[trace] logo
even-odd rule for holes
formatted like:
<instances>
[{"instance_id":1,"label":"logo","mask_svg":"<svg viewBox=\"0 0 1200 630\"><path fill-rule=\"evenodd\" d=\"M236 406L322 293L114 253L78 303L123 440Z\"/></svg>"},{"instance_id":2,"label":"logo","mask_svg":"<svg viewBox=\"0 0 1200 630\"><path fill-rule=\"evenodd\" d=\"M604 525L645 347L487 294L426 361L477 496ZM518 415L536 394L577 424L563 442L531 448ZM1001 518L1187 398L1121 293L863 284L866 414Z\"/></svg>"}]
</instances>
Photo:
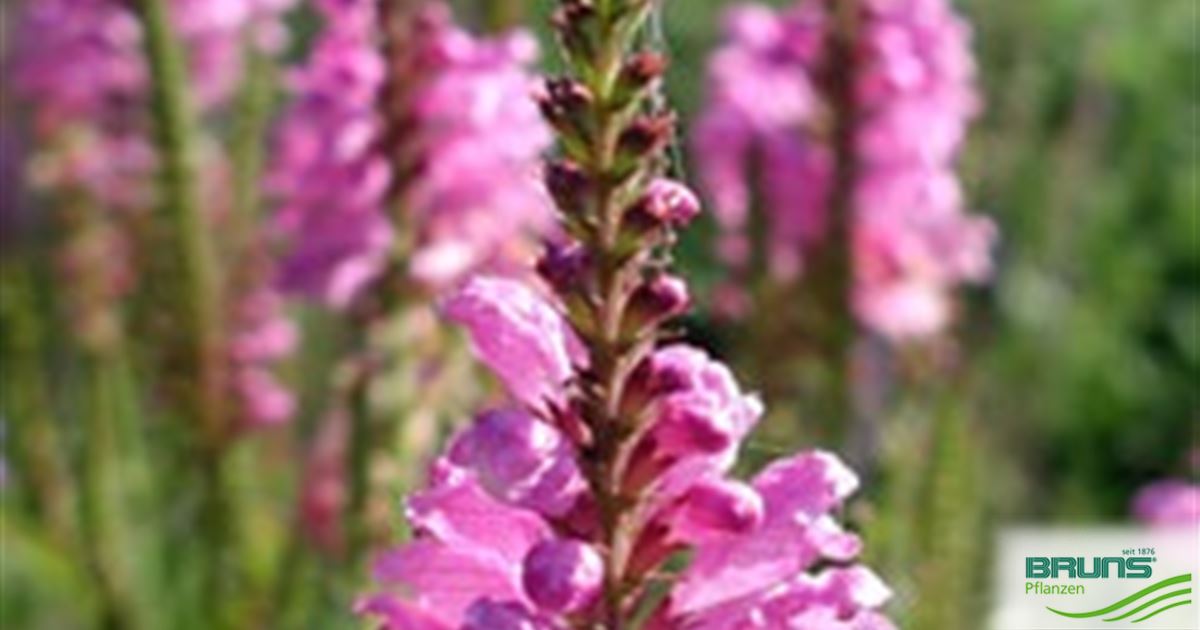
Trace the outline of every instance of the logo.
<instances>
[{"instance_id":1,"label":"logo","mask_svg":"<svg viewBox=\"0 0 1200 630\"><path fill-rule=\"evenodd\" d=\"M1071 578L1109 578L1110 574L1123 578L1151 578L1153 557L1124 557L1113 556L1091 558L1091 570L1088 569L1088 560L1082 557L1026 557L1026 578L1057 578L1064 576Z\"/></svg>"},{"instance_id":2,"label":"logo","mask_svg":"<svg viewBox=\"0 0 1200 630\"><path fill-rule=\"evenodd\" d=\"M998 605L992 619L993 630L1147 628L1166 630L1200 630L1200 606L1195 605L1193 594L1200 586L1195 579L1200 575L1200 533L1192 528L1177 531L1141 528L1043 529L1022 528L1003 532L998 550L995 581Z\"/></svg>"}]
</instances>

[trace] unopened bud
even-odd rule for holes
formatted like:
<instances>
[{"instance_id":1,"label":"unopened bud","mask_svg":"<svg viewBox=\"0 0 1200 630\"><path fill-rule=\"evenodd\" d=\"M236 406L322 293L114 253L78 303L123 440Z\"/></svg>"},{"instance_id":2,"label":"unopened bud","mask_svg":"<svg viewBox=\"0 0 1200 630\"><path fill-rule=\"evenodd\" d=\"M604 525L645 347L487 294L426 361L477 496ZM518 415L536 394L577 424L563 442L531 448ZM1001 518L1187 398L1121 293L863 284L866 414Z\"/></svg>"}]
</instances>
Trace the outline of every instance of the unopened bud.
<instances>
[{"instance_id":1,"label":"unopened bud","mask_svg":"<svg viewBox=\"0 0 1200 630\"><path fill-rule=\"evenodd\" d=\"M590 111L593 100L593 96L586 86L569 78L551 78L546 81L544 88L537 96L538 104L545 119L565 136L564 141L584 141L590 138L593 126L590 117Z\"/></svg>"},{"instance_id":2,"label":"unopened bud","mask_svg":"<svg viewBox=\"0 0 1200 630\"><path fill-rule=\"evenodd\" d=\"M665 274L660 274L639 286L634 292L630 299L626 319L623 326L623 338L632 339L640 337L645 330L683 313L690 307L690 299L686 283L681 278Z\"/></svg>"},{"instance_id":3,"label":"unopened bud","mask_svg":"<svg viewBox=\"0 0 1200 630\"><path fill-rule=\"evenodd\" d=\"M547 165L545 173L545 181L547 188L559 209L569 219L575 219L585 215L590 194L591 183L588 176L578 164L565 160L551 162Z\"/></svg>"},{"instance_id":4,"label":"unopened bud","mask_svg":"<svg viewBox=\"0 0 1200 630\"><path fill-rule=\"evenodd\" d=\"M598 552L588 544L573 540L546 540L534 547L524 559L522 575L522 583L529 599L541 609L554 612L572 612L582 609L594 601L600 591L604 576L604 561Z\"/></svg>"},{"instance_id":5,"label":"unopened bud","mask_svg":"<svg viewBox=\"0 0 1200 630\"><path fill-rule=\"evenodd\" d=\"M700 203L698 197L685 185L677 181L665 178L658 178L651 183L644 194L627 212L625 216L626 225L636 233L646 233L662 227L677 229L689 224L700 212Z\"/></svg>"},{"instance_id":6,"label":"unopened bud","mask_svg":"<svg viewBox=\"0 0 1200 630\"><path fill-rule=\"evenodd\" d=\"M658 52L646 51L635 54L626 61L622 67L616 85L613 98L619 108L633 103L647 89L655 85L665 71L667 64L666 58Z\"/></svg>"},{"instance_id":7,"label":"unopened bud","mask_svg":"<svg viewBox=\"0 0 1200 630\"><path fill-rule=\"evenodd\" d=\"M615 175L620 179L635 173L645 160L664 149L673 136L675 119L671 113L641 116L634 120L620 135L618 140L616 164L614 167Z\"/></svg>"},{"instance_id":8,"label":"unopened bud","mask_svg":"<svg viewBox=\"0 0 1200 630\"><path fill-rule=\"evenodd\" d=\"M578 244L564 245L549 243L536 264L536 271L558 294L565 295L578 292L585 289L583 283L587 277L587 271L591 263L591 258L587 250Z\"/></svg>"},{"instance_id":9,"label":"unopened bud","mask_svg":"<svg viewBox=\"0 0 1200 630\"><path fill-rule=\"evenodd\" d=\"M598 43L600 32L598 15L592 0L563 0L552 16L552 23L568 56L576 63L586 63L596 58L599 48Z\"/></svg>"}]
</instances>

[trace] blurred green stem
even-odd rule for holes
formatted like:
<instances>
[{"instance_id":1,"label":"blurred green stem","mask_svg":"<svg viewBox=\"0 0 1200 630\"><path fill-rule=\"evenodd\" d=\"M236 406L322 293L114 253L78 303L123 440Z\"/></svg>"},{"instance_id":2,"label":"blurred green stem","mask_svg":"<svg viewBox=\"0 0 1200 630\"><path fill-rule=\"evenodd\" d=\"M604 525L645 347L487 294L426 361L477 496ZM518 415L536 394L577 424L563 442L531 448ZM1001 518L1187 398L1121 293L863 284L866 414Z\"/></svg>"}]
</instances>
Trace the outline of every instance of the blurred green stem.
<instances>
[{"instance_id":1,"label":"blurred green stem","mask_svg":"<svg viewBox=\"0 0 1200 630\"><path fill-rule=\"evenodd\" d=\"M256 233L262 199L260 185L265 155L265 149L268 145L266 134L273 108L275 81L274 59L259 50L253 41L247 41L244 45L243 62L245 69L245 76L236 108L237 117L229 150L233 162L237 232L243 242L253 238Z\"/></svg>"},{"instance_id":2,"label":"blurred green stem","mask_svg":"<svg viewBox=\"0 0 1200 630\"><path fill-rule=\"evenodd\" d=\"M832 146L835 162L832 184L828 200L829 232L824 246L816 252L814 290L820 313L814 326L819 336L815 341L824 347L823 355L829 373L826 392L822 395L827 407L818 411L821 415L817 422L836 422L830 431L841 438L853 412L854 383L851 376L853 350L857 329L850 305L851 293L854 287L852 249L855 186L858 175L858 163L855 142L859 120L858 104L855 96L859 18L859 0L830 0L833 24L828 33L829 64L822 79L826 84L833 113Z\"/></svg>"},{"instance_id":3,"label":"blurred green stem","mask_svg":"<svg viewBox=\"0 0 1200 630\"><path fill-rule=\"evenodd\" d=\"M161 169L161 203L168 225L169 251L178 256L179 295L171 307L184 322L183 353L182 413L199 436L198 444L194 444L204 497L202 503L207 565L203 583L202 620L222 619L221 607L230 577L225 571L232 543L231 528L233 507L227 495L225 472L225 444L229 431L221 391L221 320L220 277L210 227L201 207L197 186L197 147L198 123L189 92L185 52L173 31L166 0L137 0L136 6L145 30L144 43L153 81L152 101Z\"/></svg>"},{"instance_id":4,"label":"blurred green stem","mask_svg":"<svg viewBox=\"0 0 1200 630\"><path fill-rule=\"evenodd\" d=\"M100 628L135 628L140 626L136 619L129 572L130 551L125 544L121 521L124 512L125 497L120 481L117 433L121 415L127 407L122 404L122 380L125 368L121 343L100 351L86 351L89 389L80 478L82 489L80 507L82 526L82 544L102 595L101 600L104 607Z\"/></svg>"},{"instance_id":5,"label":"blurred green stem","mask_svg":"<svg viewBox=\"0 0 1200 630\"><path fill-rule=\"evenodd\" d=\"M203 214L197 188L196 120L189 93L184 50L172 30L165 0L138 0L137 5L145 30L145 47L151 70L153 89L153 108L161 168L161 210L169 223L172 252L179 256L180 300L173 307L185 323L186 361L190 379L186 413L195 421L206 440L219 443L224 439L219 389L220 316L219 275L209 224Z\"/></svg>"},{"instance_id":6,"label":"blurred green stem","mask_svg":"<svg viewBox=\"0 0 1200 630\"><path fill-rule=\"evenodd\" d=\"M352 564L356 562L368 545L370 537L368 514L371 481L370 477L371 463L375 442L374 420L370 399L370 388L373 372L366 357L369 353L368 343L365 338L370 336L367 330L355 331L363 337L357 363L353 365L348 394L350 425L347 466L349 490L345 519L347 542L347 557Z\"/></svg>"}]
</instances>

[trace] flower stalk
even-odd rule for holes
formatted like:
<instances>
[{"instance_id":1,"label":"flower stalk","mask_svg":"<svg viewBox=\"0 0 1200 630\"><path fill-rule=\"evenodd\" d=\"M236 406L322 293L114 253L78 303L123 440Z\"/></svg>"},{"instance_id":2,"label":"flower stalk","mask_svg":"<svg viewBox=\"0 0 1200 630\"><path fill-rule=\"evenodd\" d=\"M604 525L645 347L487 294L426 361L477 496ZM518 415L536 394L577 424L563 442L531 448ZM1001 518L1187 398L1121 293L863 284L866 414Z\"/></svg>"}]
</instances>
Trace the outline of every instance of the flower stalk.
<instances>
[{"instance_id":1,"label":"flower stalk","mask_svg":"<svg viewBox=\"0 0 1200 630\"><path fill-rule=\"evenodd\" d=\"M225 455L227 440L232 436L222 394L222 313L220 277L211 231L200 202L197 180L197 120L190 94L184 51L170 21L169 8L164 0L138 0L134 6L144 29L145 54L150 68L151 104L160 173L159 203L167 225L161 234L177 257L170 268L179 274L178 292L170 306L183 323L183 332L177 342L179 357L169 357L168 361L179 361L178 394L182 413L196 432L195 458L202 489L201 523L208 559L202 587L204 605L220 611L229 576L227 569L234 526L232 497L228 496Z\"/></svg>"},{"instance_id":2,"label":"flower stalk","mask_svg":"<svg viewBox=\"0 0 1200 630\"><path fill-rule=\"evenodd\" d=\"M676 121L656 93L666 63L658 51L643 49L643 27L661 4L650 0L560 0L553 19L570 72L548 80L536 99L559 140L560 151L544 168L546 183L567 237L551 242L535 267L552 297L518 280L481 276L471 280L443 302L444 316L466 328L473 352L497 375L511 397L506 404L479 413L433 464L428 486L408 499L406 513L417 535L411 543L379 557L374 574L387 590L359 601L358 612L382 618L385 627L478 630L511 627L625 630L633 628L830 627L835 616L865 630L893 627L877 611L889 591L867 569L848 565L861 545L828 515L857 485L853 475L830 453L806 453L772 464L749 484L728 477L739 447L764 410L756 396L743 393L729 369L702 350L680 343L664 344L672 320L690 306L686 283L668 271L675 232L697 216L700 202L685 186L662 176ZM689 551L693 562L677 572L670 560ZM467 587L451 575L473 575ZM649 588L665 576L667 589Z\"/></svg>"},{"instance_id":3,"label":"flower stalk","mask_svg":"<svg viewBox=\"0 0 1200 630\"><path fill-rule=\"evenodd\" d=\"M161 208L170 227L168 233L177 254L180 292L177 315L184 321L183 358L187 372L186 413L195 421L208 447L215 448L225 439L220 395L219 358L221 340L219 290L219 275L209 225L202 212L197 189L196 121L189 94L184 53L171 27L167 6L163 0L138 0L136 7L145 29L145 51L150 67L152 90L152 107L160 164Z\"/></svg>"},{"instance_id":4,"label":"flower stalk","mask_svg":"<svg viewBox=\"0 0 1200 630\"><path fill-rule=\"evenodd\" d=\"M631 204L643 196L665 161L662 152L673 132L673 115L655 110L651 94L663 69L662 58L650 51L635 53L631 49L653 6L645 0L602 0L595 2L568 0L561 3L554 21L574 76L551 80L541 101L547 119L558 129L565 159L550 169L575 180L564 186L549 185L561 191L559 203L564 222L590 259L580 276L562 284L565 301L579 305L568 316L588 349L590 369L585 375L578 400L583 421L595 439L583 454L585 474L597 500L606 549L603 594L605 627L620 630L629 618L627 595L637 589L627 572L633 534L626 521L633 502L622 491L622 460L627 456L636 419L621 413L620 404L630 371L648 354L660 337L659 320L644 326L627 326L634 296L643 292L663 262L655 253L651 241L629 243L637 239L625 219Z\"/></svg>"}]
</instances>

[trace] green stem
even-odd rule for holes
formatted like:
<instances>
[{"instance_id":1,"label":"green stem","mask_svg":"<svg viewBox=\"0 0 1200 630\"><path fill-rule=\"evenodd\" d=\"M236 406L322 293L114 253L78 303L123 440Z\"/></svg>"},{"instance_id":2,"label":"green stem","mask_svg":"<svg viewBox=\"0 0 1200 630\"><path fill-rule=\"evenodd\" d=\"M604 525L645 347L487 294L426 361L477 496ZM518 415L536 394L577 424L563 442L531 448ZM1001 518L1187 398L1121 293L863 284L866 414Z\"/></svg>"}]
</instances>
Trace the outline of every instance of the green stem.
<instances>
[{"instance_id":1,"label":"green stem","mask_svg":"<svg viewBox=\"0 0 1200 630\"><path fill-rule=\"evenodd\" d=\"M136 0L135 5L144 28L144 44L152 79L152 106L160 165L161 209L166 219L168 251L177 256L178 290L171 307L183 323L179 344L181 412L196 432L199 441L194 446L203 495L202 538L207 543L201 619L219 619L229 577L226 571L227 556L236 540L231 536L232 508L224 477L226 441L230 435L221 388L222 314L220 276L211 230L200 203L197 179L197 140L199 123L189 91L185 51L173 30L166 0Z\"/></svg>"},{"instance_id":2,"label":"green stem","mask_svg":"<svg viewBox=\"0 0 1200 630\"><path fill-rule=\"evenodd\" d=\"M80 507L84 548L102 596L103 608L100 628L138 628L130 589L128 560L131 556L125 544L121 521L125 501L117 461L119 422L125 407L122 403L124 364L119 351L87 354L89 397L80 477L82 488Z\"/></svg>"},{"instance_id":3,"label":"green stem","mask_svg":"<svg viewBox=\"0 0 1200 630\"><path fill-rule=\"evenodd\" d=\"M56 544L69 549L75 536L71 511L75 500L74 491L63 454L67 451L56 424L47 369L44 363L45 339L35 287L37 280L32 264L5 265L0 294L0 328L3 332L3 393L0 404L7 419L21 419L21 423L5 426L5 431L11 433L11 463L27 488L32 492L32 507Z\"/></svg>"},{"instance_id":4,"label":"green stem","mask_svg":"<svg viewBox=\"0 0 1200 630\"><path fill-rule=\"evenodd\" d=\"M236 108L238 116L230 146L230 152L234 167L234 186L237 232L244 243L256 234L262 199L260 186L265 154L265 135L273 108L275 81L275 70L272 58L256 49L252 41L245 44L244 62L245 76Z\"/></svg>"},{"instance_id":5,"label":"green stem","mask_svg":"<svg viewBox=\"0 0 1200 630\"><path fill-rule=\"evenodd\" d=\"M176 315L185 321L185 360L190 382L185 411L196 422L206 441L218 443L225 438L219 391L219 357L221 338L220 321L219 272L209 224L203 214L198 195L196 142L198 124L189 93L184 50L173 32L165 0L137 0L137 6L145 31L145 50L150 65L152 81L152 105L160 162L161 204L170 228L169 240L179 265L179 300L174 306Z\"/></svg>"},{"instance_id":6,"label":"green stem","mask_svg":"<svg viewBox=\"0 0 1200 630\"><path fill-rule=\"evenodd\" d=\"M821 380L823 406L815 411L819 417L838 424L826 429L832 434L824 437L840 437L853 412L853 383L850 373L857 328L850 304L854 284L852 250L853 229L855 220L855 189L859 172L855 137L859 123L859 108L855 93L858 71L856 56L860 9L858 0L830 0L832 25L827 36L829 62L824 79L833 116L832 145L835 166L828 204L829 232L822 248L816 252L814 264L814 290L819 321L814 322L811 333L823 349L821 355L827 367L827 378Z\"/></svg>"},{"instance_id":7,"label":"green stem","mask_svg":"<svg viewBox=\"0 0 1200 630\"><path fill-rule=\"evenodd\" d=\"M368 545L370 536L368 520L368 512L370 500L370 470L374 448L374 420L370 403L371 370L366 365L354 365L348 395L350 425L347 461L349 495L346 507L345 523L347 539L347 558L353 565Z\"/></svg>"}]
</instances>

